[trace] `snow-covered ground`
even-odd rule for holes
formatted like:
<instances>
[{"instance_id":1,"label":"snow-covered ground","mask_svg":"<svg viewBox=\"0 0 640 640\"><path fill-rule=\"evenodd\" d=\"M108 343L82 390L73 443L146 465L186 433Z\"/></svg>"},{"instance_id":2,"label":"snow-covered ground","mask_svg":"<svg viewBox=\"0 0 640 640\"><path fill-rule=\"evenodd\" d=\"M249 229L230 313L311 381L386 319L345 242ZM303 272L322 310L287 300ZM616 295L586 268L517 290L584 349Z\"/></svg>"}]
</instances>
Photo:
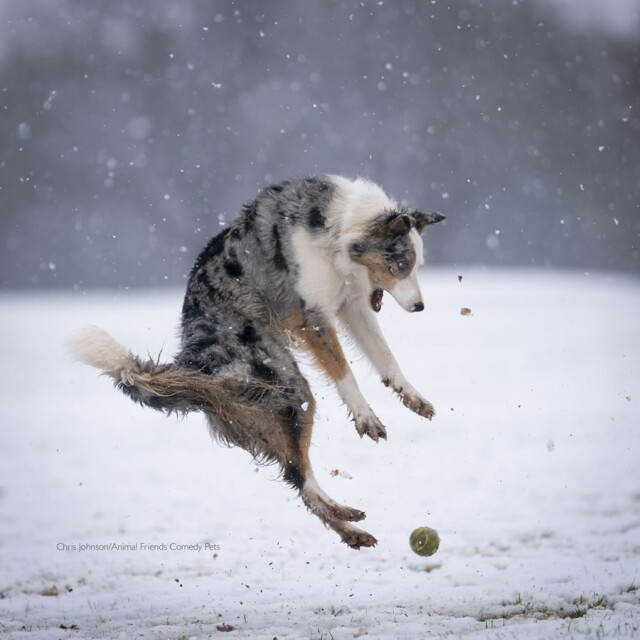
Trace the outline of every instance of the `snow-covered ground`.
<instances>
[{"instance_id":1,"label":"snow-covered ground","mask_svg":"<svg viewBox=\"0 0 640 640\"><path fill-rule=\"evenodd\" d=\"M426 311L407 315L387 296L379 320L407 376L439 411L432 424L405 410L362 361L353 363L363 391L388 429L388 442L361 441L332 389L312 373L320 408L311 455L318 479L330 496L367 512L363 526L380 540L377 548L351 551L309 514L291 491L275 479L275 469L256 466L244 451L224 449L212 443L200 415L178 420L136 406L91 369L70 362L61 343L74 328L96 323L139 354L175 351L181 292L4 293L0 298L1 409L0 446L0 636L10 638L286 638L489 638L640 637L640 279L618 274L431 269L422 273ZM443 541L436 555L423 560L408 547L409 532L421 524L437 528ZM137 545L137 549L82 550L81 545ZM164 545L167 549L149 550L141 545Z\"/></svg>"}]
</instances>

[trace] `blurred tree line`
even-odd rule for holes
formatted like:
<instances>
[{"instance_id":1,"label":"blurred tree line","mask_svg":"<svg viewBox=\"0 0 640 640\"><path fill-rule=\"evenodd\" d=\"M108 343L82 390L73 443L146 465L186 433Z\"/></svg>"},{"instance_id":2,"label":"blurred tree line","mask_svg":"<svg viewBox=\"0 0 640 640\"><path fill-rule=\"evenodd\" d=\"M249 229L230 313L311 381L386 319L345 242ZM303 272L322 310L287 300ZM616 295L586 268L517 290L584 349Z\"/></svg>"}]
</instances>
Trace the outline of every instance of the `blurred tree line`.
<instances>
[{"instance_id":1,"label":"blurred tree line","mask_svg":"<svg viewBox=\"0 0 640 640\"><path fill-rule=\"evenodd\" d=\"M639 271L640 260L640 29L615 30L574 24L547 1L428 0L401 2L310 1L114 0L41 0L0 3L0 287L156 286L183 282L199 249L266 183L295 175L336 173L371 177L392 196L422 209L445 211L448 220L425 239L428 264L526 265ZM638 24L638 10L630 12L628 22Z\"/></svg>"}]
</instances>

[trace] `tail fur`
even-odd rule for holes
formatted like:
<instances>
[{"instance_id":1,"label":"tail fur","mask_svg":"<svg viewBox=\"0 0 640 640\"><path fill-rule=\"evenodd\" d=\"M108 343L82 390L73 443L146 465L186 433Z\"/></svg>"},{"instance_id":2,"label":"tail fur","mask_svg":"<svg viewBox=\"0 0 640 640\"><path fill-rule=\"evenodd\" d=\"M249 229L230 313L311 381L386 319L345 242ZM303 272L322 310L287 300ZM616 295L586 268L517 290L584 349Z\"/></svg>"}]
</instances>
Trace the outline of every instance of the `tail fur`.
<instances>
[{"instance_id":1,"label":"tail fur","mask_svg":"<svg viewBox=\"0 0 640 640\"><path fill-rule=\"evenodd\" d=\"M190 369L170 363L161 363L150 360L142 360L117 342L105 331L95 327L79 330L66 343L71 356L76 360L99 369L114 380L114 384L124 393L141 404L168 413L176 412L205 411L219 419L228 422L246 417L248 405L255 407L268 387L262 385L242 383L230 377L219 378L206 375L195 369Z\"/></svg>"},{"instance_id":2,"label":"tail fur","mask_svg":"<svg viewBox=\"0 0 640 640\"><path fill-rule=\"evenodd\" d=\"M89 327L76 332L66 343L69 352L73 359L101 370L115 380L117 384L122 384L130 386L135 385L140 376L141 372L135 357L131 352L117 342L105 331L96 327Z\"/></svg>"}]
</instances>

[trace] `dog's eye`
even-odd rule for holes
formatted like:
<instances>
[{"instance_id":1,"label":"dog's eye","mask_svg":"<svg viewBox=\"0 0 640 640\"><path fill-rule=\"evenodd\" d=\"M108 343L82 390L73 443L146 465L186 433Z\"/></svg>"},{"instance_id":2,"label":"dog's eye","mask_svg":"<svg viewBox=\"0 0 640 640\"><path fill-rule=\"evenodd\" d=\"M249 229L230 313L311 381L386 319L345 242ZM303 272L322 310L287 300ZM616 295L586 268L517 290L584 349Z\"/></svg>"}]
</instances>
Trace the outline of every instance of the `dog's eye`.
<instances>
[{"instance_id":1,"label":"dog's eye","mask_svg":"<svg viewBox=\"0 0 640 640\"><path fill-rule=\"evenodd\" d=\"M404 274L408 272L409 266L407 262L400 261L392 263L389 267L389 273L394 274Z\"/></svg>"},{"instance_id":2,"label":"dog's eye","mask_svg":"<svg viewBox=\"0 0 640 640\"><path fill-rule=\"evenodd\" d=\"M400 261L398 262L393 262L387 265L388 271L390 274L394 274L398 273L403 274L408 270L408 263Z\"/></svg>"},{"instance_id":3,"label":"dog's eye","mask_svg":"<svg viewBox=\"0 0 640 640\"><path fill-rule=\"evenodd\" d=\"M391 259L387 261L387 269L390 274L394 275L401 274L407 274L410 270L410 265L407 261Z\"/></svg>"}]
</instances>

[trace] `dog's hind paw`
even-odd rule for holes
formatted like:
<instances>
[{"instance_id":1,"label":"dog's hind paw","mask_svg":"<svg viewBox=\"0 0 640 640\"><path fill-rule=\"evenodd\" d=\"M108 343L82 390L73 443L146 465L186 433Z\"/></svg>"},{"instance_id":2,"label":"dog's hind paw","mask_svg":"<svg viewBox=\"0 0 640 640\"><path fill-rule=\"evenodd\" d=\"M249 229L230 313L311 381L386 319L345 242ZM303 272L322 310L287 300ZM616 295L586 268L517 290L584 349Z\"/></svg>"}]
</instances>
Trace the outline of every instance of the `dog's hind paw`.
<instances>
[{"instance_id":1,"label":"dog's hind paw","mask_svg":"<svg viewBox=\"0 0 640 640\"><path fill-rule=\"evenodd\" d=\"M363 520L366 516L365 512L348 506L339 504L330 498L318 487L314 490L307 487L302 490L301 495L303 501L310 511L318 516L327 524L336 521L346 521L353 522Z\"/></svg>"},{"instance_id":2,"label":"dog's hind paw","mask_svg":"<svg viewBox=\"0 0 640 640\"><path fill-rule=\"evenodd\" d=\"M377 545L377 539L370 534L362 530L356 529L355 531L347 532L342 535L342 540L351 548L355 550L360 550L361 547L373 547Z\"/></svg>"},{"instance_id":3,"label":"dog's hind paw","mask_svg":"<svg viewBox=\"0 0 640 640\"><path fill-rule=\"evenodd\" d=\"M365 435L367 435L376 442L381 438L387 440L387 434L384 426L374 414L367 416L355 416L354 419L356 429L361 438Z\"/></svg>"},{"instance_id":4,"label":"dog's hind paw","mask_svg":"<svg viewBox=\"0 0 640 640\"><path fill-rule=\"evenodd\" d=\"M354 508L336 504L330 506L329 510L331 518L337 520L355 522L362 520L366 517L365 512Z\"/></svg>"},{"instance_id":5,"label":"dog's hind paw","mask_svg":"<svg viewBox=\"0 0 640 640\"><path fill-rule=\"evenodd\" d=\"M343 542L353 549L358 550L362 547L374 547L378 542L376 538L367 532L347 523L329 523L327 524L339 534Z\"/></svg>"}]
</instances>

